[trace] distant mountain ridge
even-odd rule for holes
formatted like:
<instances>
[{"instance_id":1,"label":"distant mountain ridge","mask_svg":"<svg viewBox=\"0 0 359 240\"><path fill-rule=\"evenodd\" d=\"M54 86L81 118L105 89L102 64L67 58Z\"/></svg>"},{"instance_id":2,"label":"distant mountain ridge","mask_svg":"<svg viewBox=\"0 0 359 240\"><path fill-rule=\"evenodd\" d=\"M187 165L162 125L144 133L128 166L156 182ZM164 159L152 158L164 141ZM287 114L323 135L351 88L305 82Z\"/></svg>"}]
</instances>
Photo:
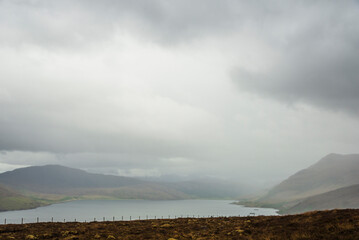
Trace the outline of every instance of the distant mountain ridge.
<instances>
[{"instance_id":1,"label":"distant mountain ridge","mask_svg":"<svg viewBox=\"0 0 359 240\"><path fill-rule=\"evenodd\" d=\"M143 181L134 178L110 175L89 173L82 170L56 165L46 165L44 166L34 166L22 168L0 174L0 183L12 188L32 195L43 194L56 194L71 197L93 198L98 197L129 199L185 199L190 197L179 191L161 185Z\"/></svg>"},{"instance_id":2,"label":"distant mountain ridge","mask_svg":"<svg viewBox=\"0 0 359 240\"><path fill-rule=\"evenodd\" d=\"M59 191L65 191L66 189L83 188L115 188L127 186L132 186L145 183L142 181L137 179L126 177L89 173L82 170L56 165L47 165L43 166L34 166L17 169L0 174L0 182L13 188L19 189L23 189L37 192L56 193Z\"/></svg>"},{"instance_id":3,"label":"distant mountain ridge","mask_svg":"<svg viewBox=\"0 0 359 240\"><path fill-rule=\"evenodd\" d=\"M198 181L189 181L172 183L158 182L152 182L129 177L89 173L82 170L56 165L47 165L43 166L34 166L16 169L12 171L5 172L0 174L0 184L3 184L8 189L13 189L32 199L37 199L46 204L60 201L80 199L137 199L160 200L190 199L199 198L213 198L217 199L221 198L234 199L240 191L236 189L239 185L226 183Z\"/></svg>"}]
</instances>

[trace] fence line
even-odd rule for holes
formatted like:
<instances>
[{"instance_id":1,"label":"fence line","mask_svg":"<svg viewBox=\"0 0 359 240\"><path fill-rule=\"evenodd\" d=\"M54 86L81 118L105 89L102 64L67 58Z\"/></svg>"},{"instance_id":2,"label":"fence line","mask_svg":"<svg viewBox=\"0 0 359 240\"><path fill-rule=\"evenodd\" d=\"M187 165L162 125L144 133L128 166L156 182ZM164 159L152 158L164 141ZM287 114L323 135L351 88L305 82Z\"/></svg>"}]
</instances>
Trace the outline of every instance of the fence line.
<instances>
[{"instance_id":1,"label":"fence line","mask_svg":"<svg viewBox=\"0 0 359 240\"><path fill-rule=\"evenodd\" d=\"M164 216L158 217L155 215L151 218L152 217L148 215L147 214L145 219L140 216L137 217L139 218L132 218L132 215L129 216L129 219L124 218L124 216L121 216L121 219L114 216L112 217L112 221L123 221L144 220L155 220L166 219L196 218L204 218L225 217L253 217L257 215L256 214L252 212L247 215L228 216L218 215L210 215L206 216L196 215L181 215L177 217L177 215L175 215L171 218L171 214L170 216L169 214L167 218L164 218ZM10 224L20 224L18 223L25 224L25 222L26 218L22 217L20 221L11 221L11 222L7 220L12 220L14 219L10 219L4 218L3 225ZM39 223L54 222L54 217L51 217L51 220L47 221L39 221L42 220L38 217L34 218L32 222L28 217L29 222L26 223ZM70 220L66 221L66 219L62 219L64 223L74 222L81 222L86 223L88 219L86 219L82 221L80 220L78 221L75 217L74 220ZM102 217L102 222L109 222L109 220L106 220L106 217ZM99 222L94 216L93 221L88 221L91 222ZM59 222L61 221L56 221Z\"/></svg>"}]
</instances>

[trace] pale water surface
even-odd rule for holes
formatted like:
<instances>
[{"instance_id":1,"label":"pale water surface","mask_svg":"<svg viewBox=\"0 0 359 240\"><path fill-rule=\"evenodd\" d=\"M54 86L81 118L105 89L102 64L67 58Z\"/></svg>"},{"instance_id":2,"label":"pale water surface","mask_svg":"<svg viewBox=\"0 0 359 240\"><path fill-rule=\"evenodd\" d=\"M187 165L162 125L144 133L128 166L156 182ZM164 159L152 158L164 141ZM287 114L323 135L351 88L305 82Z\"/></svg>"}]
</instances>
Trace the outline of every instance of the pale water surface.
<instances>
[{"instance_id":1,"label":"pale water surface","mask_svg":"<svg viewBox=\"0 0 359 240\"><path fill-rule=\"evenodd\" d=\"M231 216L266 215L278 215L276 209L262 208L251 208L233 204L234 200L180 200L160 201L138 200L82 200L55 204L35 209L16 211L0 212L0 223L3 224L6 218L6 223L21 223L21 219L23 218L24 223L36 222L38 217L40 222L46 222L51 221L60 222L80 221L101 221L105 218L106 221L119 220L129 220L145 219L185 217Z\"/></svg>"}]
</instances>

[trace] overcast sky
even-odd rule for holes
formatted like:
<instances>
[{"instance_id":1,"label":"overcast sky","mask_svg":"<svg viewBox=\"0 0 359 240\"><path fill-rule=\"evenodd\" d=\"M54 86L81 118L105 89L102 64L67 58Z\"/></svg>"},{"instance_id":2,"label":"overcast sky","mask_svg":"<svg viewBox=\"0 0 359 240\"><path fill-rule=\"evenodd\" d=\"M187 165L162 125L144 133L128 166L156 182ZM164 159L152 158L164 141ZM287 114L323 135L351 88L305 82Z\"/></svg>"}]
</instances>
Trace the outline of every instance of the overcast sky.
<instances>
[{"instance_id":1,"label":"overcast sky","mask_svg":"<svg viewBox=\"0 0 359 240\"><path fill-rule=\"evenodd\" d=\"M174 174L193 177L204 176L227 178L254 183L259 186L275 183L312 164L329 153L357 153L359 144L359 1L303 1L177 0L134 0L129 1L101 0L0 0L0 171L31 165L58 164L85 169L89 171L134 176L159 176L165 174Z\"/></svg>"}]
</instances>

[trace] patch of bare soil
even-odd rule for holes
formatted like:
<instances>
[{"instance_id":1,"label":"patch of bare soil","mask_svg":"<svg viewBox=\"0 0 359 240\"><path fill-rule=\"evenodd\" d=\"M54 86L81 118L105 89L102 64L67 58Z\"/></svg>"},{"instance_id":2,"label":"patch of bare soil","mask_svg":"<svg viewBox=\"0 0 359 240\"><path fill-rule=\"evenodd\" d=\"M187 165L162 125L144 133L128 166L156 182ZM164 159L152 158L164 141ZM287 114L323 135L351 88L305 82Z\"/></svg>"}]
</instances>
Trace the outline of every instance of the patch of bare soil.
<instances>
[{"instance_id":1,"label":"patch of bare soil","mask_svg":"<svg viewBox=\"0 0 359 240\"><path fill-rule=\"evenodd\" d=\"M301 239L359 239L359 210L352 210L338 210L311 212L297 215L277 216L241 217L215 218L187 218L152 220L120 221L110 222L72 223L45 223L23 224L9 224L0 226L0 239L65 239L69 240L82 239L162 239L170 240L179 239L294 239L292 240Z\"/></svg>"}]
</instances>

